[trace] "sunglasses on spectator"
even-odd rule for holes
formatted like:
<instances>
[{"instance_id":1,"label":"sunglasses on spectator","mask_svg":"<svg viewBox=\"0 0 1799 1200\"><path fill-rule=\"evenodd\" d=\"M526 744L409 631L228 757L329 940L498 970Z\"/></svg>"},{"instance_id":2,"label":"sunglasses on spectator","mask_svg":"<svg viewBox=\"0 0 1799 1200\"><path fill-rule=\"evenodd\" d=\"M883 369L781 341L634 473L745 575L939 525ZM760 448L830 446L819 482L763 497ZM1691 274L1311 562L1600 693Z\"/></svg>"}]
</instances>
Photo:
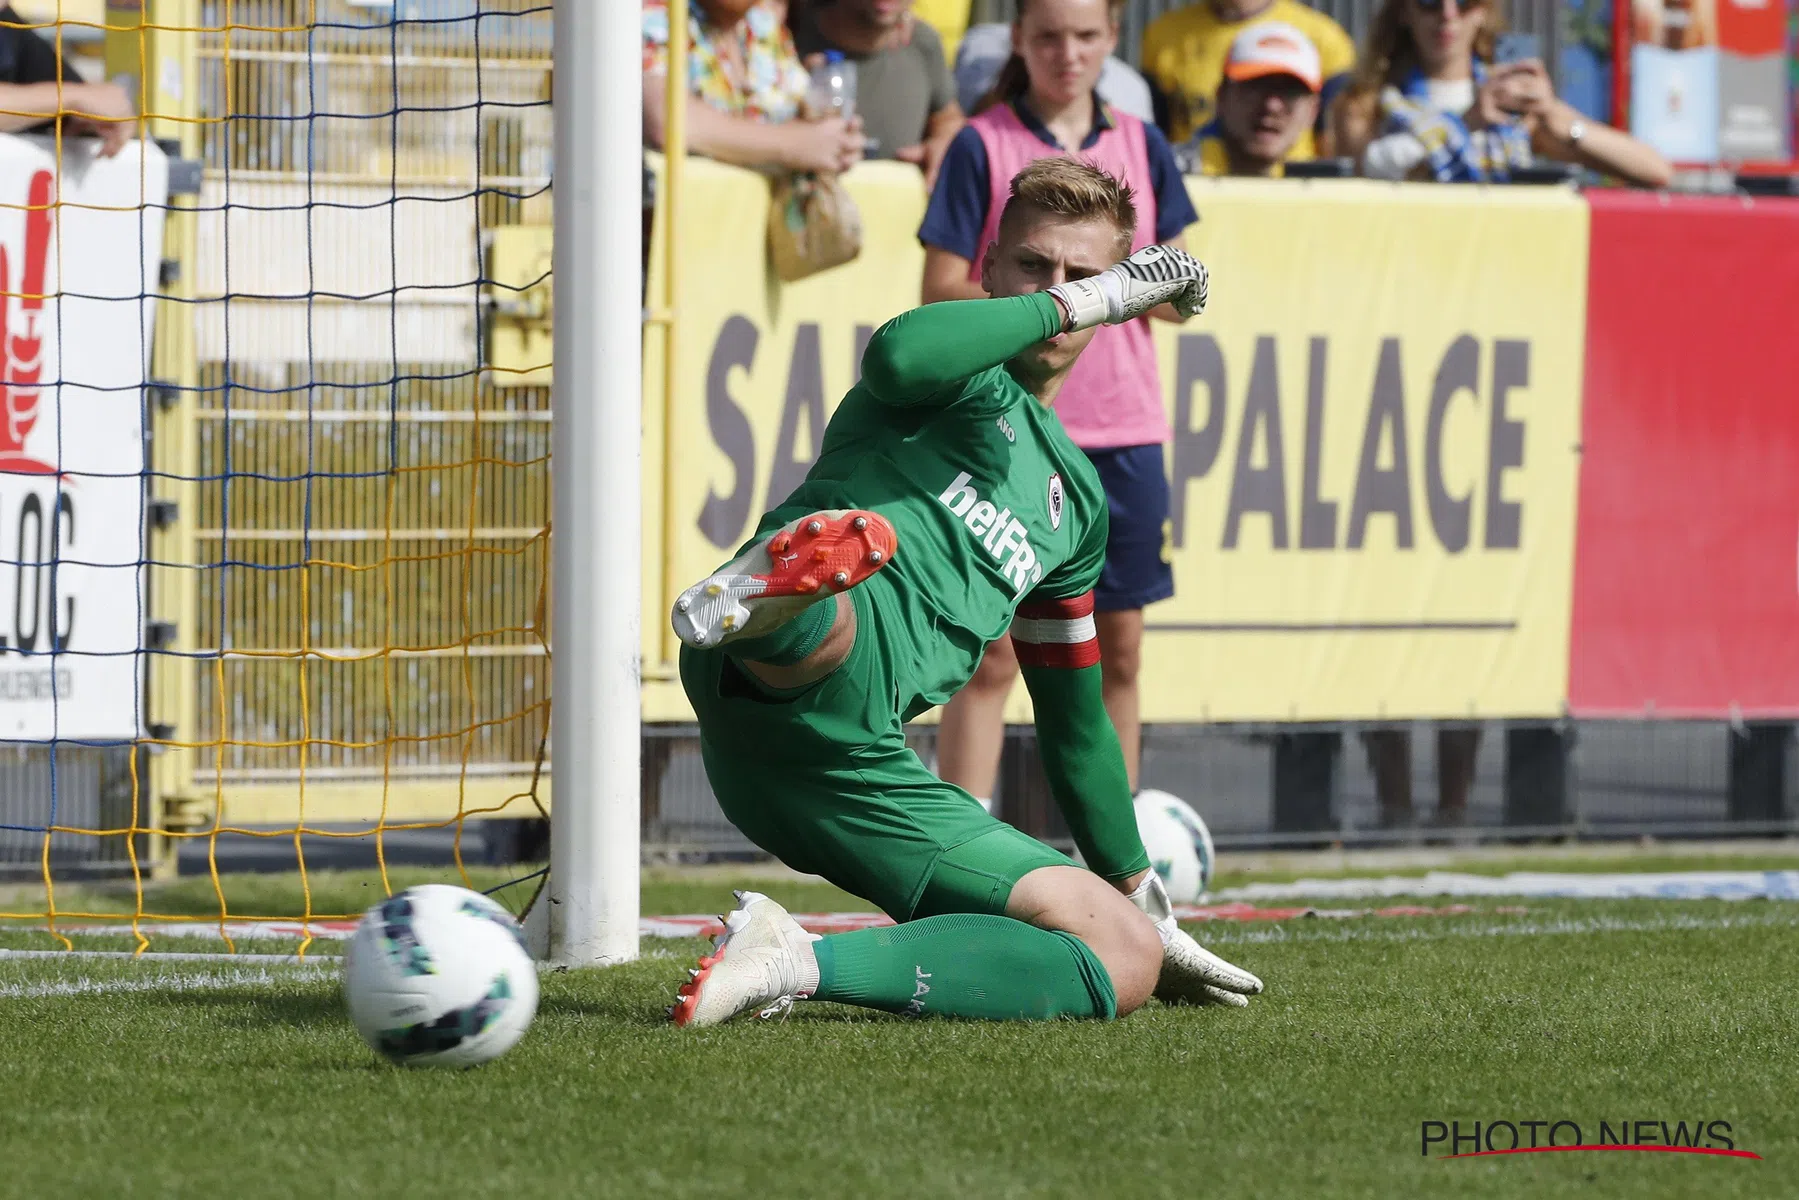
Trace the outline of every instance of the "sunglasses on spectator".
<instances>
[{"instance_id":1,"label":"sunglasses on spectator","mask_svg":"<svg viewBox=\"0 0 1799 1200\"><path fill-rule=\"evenodd\" d=\"M1413 4L1422 11L1429 12L1438 12L1444 7L1445 0L1412 0ZM1458 10L1468 11L1484 7L1488 0L1458 0Z\"/></svg>"}]
</instances>

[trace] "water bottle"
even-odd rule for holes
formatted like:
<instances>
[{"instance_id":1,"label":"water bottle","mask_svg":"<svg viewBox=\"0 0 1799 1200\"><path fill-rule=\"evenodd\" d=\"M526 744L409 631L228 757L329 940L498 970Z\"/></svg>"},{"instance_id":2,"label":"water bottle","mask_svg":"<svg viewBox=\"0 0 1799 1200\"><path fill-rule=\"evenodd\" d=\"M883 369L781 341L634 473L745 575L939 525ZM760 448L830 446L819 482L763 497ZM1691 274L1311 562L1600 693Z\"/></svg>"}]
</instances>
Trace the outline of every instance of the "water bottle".
<instances>
[{"instance_id":1,"label":"water bottle","mask_svg":"<svg viewBox=\"0 0 1799 1200\"><path fill-rule=\"evenodd\" d=\"M825 53L824 62L812 69L809 100L813 116L819 117L838 117L847 121L854 117L856 109L857 77L856 64L847 60L841 51L831 50Z\"/></svg>"}]
</instances>

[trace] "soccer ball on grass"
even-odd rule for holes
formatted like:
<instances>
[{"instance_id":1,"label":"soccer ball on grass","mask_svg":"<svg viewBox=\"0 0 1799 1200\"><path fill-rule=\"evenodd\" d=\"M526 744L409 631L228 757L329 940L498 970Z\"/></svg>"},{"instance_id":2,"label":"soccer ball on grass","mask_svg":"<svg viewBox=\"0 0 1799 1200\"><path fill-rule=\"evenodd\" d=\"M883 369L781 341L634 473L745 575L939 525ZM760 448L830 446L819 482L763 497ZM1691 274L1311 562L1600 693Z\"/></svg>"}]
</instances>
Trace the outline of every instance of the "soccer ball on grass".
<instances>
[{"instance_id":1,"label":"soccer ball on grass","mask_svg":"<svg viewBox=\"0 0 1799 1200\"><path fill-rule=\"evenodd\" d=\"M1209 829L1203 819L1191 805L1171 793L1154 789L1144 789L1138 794L1138 805L1148 802L1160 807L1181 824L1189 836L1198 860L1200 875L1198 894L1201 899L1208 891L1214 874L1215 852Z\"/></svg>"},{"instance_id":2,"label":"soccer ball on grass","mask_svg":"<svg viewBox=\"0 0 1799 1200\"><path fill-rule=\"evenodd\" d=\"M539 995L537 974L516 921L505 909L484 895L449 885L424 885L401 891L368 910L350 943L344 960L344 991L351 1018L362 1038L381 1055L401 1065L471 1067L500 1056L522 1037L534 1015Z\"/></svg>"},{"instance_id":3,"label":"soccer ball on grass","mask_svg":"<svg viewBox=\"0 0 1799 1200\"><path fill-rule=\"evenodd\" d=\"M1183 824L1149 793L1144 793L1135 801L1135 812L1139 833L1154 870L1161 878L1170 900L1178 905L1197 902L1202 890L1200 863L1191 839Z\"/></svg>"},{"instance_id":4,"label":"soccer ball on grass","mask_svg":"<svg viewBox=\"0 0 1799 1200\"><path fill-rule=\"evenodd\" d=\"M1177 795L1145 787L1137 796L1137 833L1168 893L1168 898L1179 905L1192 905L1205 898L1205 891L1213 881L1213 836L1198 813Z\"/></svg>"}]
</instances>

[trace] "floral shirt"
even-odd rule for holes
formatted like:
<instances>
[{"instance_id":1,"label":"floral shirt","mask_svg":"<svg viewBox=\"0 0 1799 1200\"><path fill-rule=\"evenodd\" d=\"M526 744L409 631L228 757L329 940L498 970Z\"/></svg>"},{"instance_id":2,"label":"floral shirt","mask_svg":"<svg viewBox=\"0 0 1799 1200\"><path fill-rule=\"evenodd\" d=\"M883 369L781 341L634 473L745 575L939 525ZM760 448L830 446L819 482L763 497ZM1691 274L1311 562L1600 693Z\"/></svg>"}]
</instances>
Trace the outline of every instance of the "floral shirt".
<instances>
[{"instance_id":1,"label":"floral shirt","mask_svg":"<svg viewBox=\"0 0 1799 1200\"><path fill-rule=\"evenodd\" d=\"M781 0L758 0L734 29L721 29L709 23L698 0L688 0L690 47L688 60L690 92L711 106L732 115L770 122L786 121L798 116L809 87L809 76L801 62L785 24ZM668 0L642 0L642 69L647 76L665 74L669 33Z\"/></svg>"}]
</instances>

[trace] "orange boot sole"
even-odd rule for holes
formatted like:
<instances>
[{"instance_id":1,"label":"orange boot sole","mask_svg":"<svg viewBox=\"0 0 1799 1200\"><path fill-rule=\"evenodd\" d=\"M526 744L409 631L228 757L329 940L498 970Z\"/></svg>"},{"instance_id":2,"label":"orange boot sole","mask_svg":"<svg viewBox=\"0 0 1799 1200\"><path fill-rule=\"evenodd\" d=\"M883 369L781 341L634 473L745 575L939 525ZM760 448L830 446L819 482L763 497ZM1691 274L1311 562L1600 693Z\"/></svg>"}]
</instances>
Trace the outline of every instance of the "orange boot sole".
<instances>
[{"instance_id":1,"label":"orange boot sole","mask_svg":"<svg viewBox=\"0 0 1799 1200\"><path fill-rule=\"evenodd\" d=\"M897 536L891 524L879 514L864 510L815 513L788 524L724 568L684 591L676 602L670 619L681 641L695 647L714 646L774 629L820 598L856 587L889 563L897 549Z\"/></svg>"}]
</instances>

